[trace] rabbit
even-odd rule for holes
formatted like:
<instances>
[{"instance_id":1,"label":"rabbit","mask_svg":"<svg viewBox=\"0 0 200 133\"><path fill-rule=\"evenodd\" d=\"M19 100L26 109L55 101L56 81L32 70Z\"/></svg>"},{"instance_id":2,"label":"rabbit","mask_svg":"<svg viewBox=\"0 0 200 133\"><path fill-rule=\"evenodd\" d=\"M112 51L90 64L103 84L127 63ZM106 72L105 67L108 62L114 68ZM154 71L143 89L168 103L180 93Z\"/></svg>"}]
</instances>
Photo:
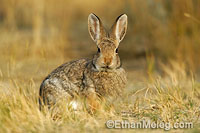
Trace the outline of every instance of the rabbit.
<instances>
[{"instance_id":1,"label":"rabbit","mask_svg":"<svg viewBox=\"0 0 200 133\"><path fill-rule=\"evenodd\" d=\"M79 105L73 100L79 97L84 98L87 102L87 106L91 109L98 109L101 99L103 99L107 97L118 96L123 92L127 82L127 75L125 71L122 67L118 53L119 44L123 39L126 33L127 29L127 15L125 14L120 15L116 20L108 33L104 28L102 22L99 17L92 13L88 17L88 30L92 40L96 43L97 47L97 52L92 59L81 59L69 62L62 65L57 68L46 77L43 81L41 85L39 94L40 96L39 101L40 107L47 105L49 107L51 107L57 103L61 98L67 99L73 101L72 104L75 109Z\"/></svg>"}]
</instances>

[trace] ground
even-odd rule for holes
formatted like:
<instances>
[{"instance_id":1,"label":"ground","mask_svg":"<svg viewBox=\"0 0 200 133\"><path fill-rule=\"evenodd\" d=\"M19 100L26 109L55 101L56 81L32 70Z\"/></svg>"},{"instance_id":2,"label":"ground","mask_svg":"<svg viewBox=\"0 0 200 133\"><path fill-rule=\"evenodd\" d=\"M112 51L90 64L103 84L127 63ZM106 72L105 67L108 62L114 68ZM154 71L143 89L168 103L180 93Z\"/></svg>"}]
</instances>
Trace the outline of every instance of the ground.
<instances>
[{"instance_id":1,"label":"ground","mask_svg":"<svg viewBox=\"0 0 200 133\"><path fill-rule=\"evenodd\" d=\"M113 104L112 109L104 107L94 115L89 114L84 110L77 112L75 112L69 109L61 109L60 117L55 119L52 118L55 114L45 112L41 112L38 107L38 101L39 87L43 79L55 68L61 64L72 59L59 54L52 56L48 53L50 51L42 49L32 50L32 46L27 45L26 47L19 44L1 46L2 50L0 57L0 96L0 132L64 132L68 131L77 132L81 131L86 132L91 131L96 132L100 131L105 132L115 131L120 132L134 131L143 132L149 131L156 132L164 131L168 129L108 129L105 123L109 120L127 120L137 122L144 120L154 122L160 122L169 123L172 125L177 122L179 123L183 122L185 123L192 122L193 126L192 129L186 129L189 127L184 127L184 129L169 129L171 132L199 132L200 122L199 118L200 114L200 83L198 79L199 77L187 69L184 63L180 63L174 60L167 62L156 60L155 57L151 56L144 58L137 58L123 61L123 65L127 72L128 76L128 84L122 97L119 97Z\"/></svg>"}]
</instances>

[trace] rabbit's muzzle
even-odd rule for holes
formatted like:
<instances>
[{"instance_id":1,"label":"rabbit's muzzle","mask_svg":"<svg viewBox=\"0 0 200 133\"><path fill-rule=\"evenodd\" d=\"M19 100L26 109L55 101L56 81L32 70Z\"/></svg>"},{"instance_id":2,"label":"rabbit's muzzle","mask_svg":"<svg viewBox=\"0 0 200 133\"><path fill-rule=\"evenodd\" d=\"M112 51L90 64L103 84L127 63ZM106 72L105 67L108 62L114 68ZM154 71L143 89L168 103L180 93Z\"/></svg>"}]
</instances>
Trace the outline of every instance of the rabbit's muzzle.
<instances>
[{"instance_id":1,"label":"rabbit's muzzle","mask_svg":"<svg viewBox=\"0 0 200 133\"><path fill-rule=\"evenodd\" d=\"M110 66L112 62L112 58L104 58L104 63L103 63L108 69L109 67Z\"/></svg>"}]
</instances>

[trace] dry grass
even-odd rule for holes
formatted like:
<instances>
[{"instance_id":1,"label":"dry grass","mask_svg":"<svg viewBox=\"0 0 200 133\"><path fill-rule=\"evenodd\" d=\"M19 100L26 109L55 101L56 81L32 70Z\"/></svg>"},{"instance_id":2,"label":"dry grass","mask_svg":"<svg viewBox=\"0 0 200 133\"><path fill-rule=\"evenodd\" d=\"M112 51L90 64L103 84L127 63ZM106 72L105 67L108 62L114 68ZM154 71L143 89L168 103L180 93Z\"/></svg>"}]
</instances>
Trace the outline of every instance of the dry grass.
<instances>
[{"instance_id":1,"label":"dry grass","mask_svg":"<svg viewBox=\"0 0 200 133\"><path fill-rule=\"evenodd\" d=\"M24 0L0 0L0 88L0 132L89 132L108 132L112 131L123 132L132 131L147 132L145 131L160 132L164 130L160 129L148 130L143 129L139 130L133 129L125 130L113 130L105 128L105 122L110 119L115 120L131 120L138 121L143 120L160 121L173 123L182 121L193 122L195 128L185 132L200 132L200 67L200 63L199 59L200 55L200 20L200 4L198 0L189 1L185 0L154 1L150 0L146 2L139 0L116 1L115 7L110 8L114 1L101 0L91 4L91 0L87 0L83 3L79 0L74 1L60 0L56 1L52 0L32 0L28 1ZM87 16L91 11L98 15L110 25L117 16L123 12L127 13L129 20L129 27L127 35L120 48L120 56L124 62L124 66L127 70L129 83L123 96L116 100L112 110L108 110L106 107L98 111L96 115L90 115L84 110L76 112L62 108L61 118L54 120L51 113L39 111L38 102L39 86L43 79L55 68L62 63L85 56L86 57L90 56L96 49L89 37L87 30ZM171 132L184 132L185 130L177 129ZM128 112L129 116L124 116L121 112Z\"/></svg>"},{"instance_id":2,"label":"dry grass","mask_svg":"<svg viewBox=\"0 0 200 133\"><path fill-rule=\"evenodd\" d=\"M39 85L44 77L54 68L59 64L63 63L63 58L58 56L55 58L46 57L41 54L41 58L33 55L26 56L25 54L31 52L29 49L20 47L20 50L24 50L23 54L15 48L16 46L12 45L9 49L11 52L16 54L12 56L8 55L2 55L1 62L5 65L1 65L0 76L0 92L1 96L0 101L0 132L62 132L71 131L76 132L83 131L81 132L94 131L110 131L110 129L106 129L105 122L110 119L115 120L122 120L126 119L130 120L139 121L144 119L148 120L169 122L172 123L180 121L193 122L196 131L199 127L200 122L199 118L200 112L200 84L194 77L193 73L187 71L184 63L177 63L176 61L172 61L165 65L161 63L158 65L162 71L158 74L154 68L155 66L153 57L148 57L148 63L146 68L142 69L143 72L137 68L130 70L128 68L129 78L129 83L123 96L114 103L114 108L111 112L105 108L101 110L94 116L90 115L84 110L78 112L62 109L61 119L52 120L52 114L46 113L39 111L38 104ZM127 112L131 114L130 116L123 116L121 112ZM155 130L159 132L164 130Z\"/></svg>"}]
</instances>

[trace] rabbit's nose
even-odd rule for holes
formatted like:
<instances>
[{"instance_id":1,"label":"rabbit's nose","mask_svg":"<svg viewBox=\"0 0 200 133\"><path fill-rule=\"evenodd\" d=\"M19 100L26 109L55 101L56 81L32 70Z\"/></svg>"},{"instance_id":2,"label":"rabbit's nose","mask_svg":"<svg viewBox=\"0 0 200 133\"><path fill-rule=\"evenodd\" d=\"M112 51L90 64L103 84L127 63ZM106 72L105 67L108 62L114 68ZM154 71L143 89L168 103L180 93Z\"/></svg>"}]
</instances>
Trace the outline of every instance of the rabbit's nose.
<instances>
[{"instance_id":1,"label":"rabbit's nose","mask_svg":"<svg viewBox=\"0 0 200 133\"><path fill-rule=\"evenodd\" d=\"M108 66L112 63L112 58L104 58L104 63L107 67Z\"/></svg>"}]
</instances>

